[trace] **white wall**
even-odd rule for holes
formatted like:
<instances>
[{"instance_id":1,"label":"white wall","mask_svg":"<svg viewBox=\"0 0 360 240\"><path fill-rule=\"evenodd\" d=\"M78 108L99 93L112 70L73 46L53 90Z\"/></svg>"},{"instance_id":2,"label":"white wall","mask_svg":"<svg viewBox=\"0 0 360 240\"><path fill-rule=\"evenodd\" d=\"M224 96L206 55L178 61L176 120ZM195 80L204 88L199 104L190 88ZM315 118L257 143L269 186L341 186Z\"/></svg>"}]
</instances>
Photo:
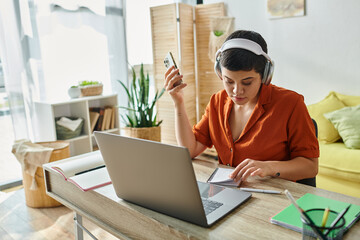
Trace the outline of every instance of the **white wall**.
<instances>
[{"instance_id":1,"label":"white wall","mask_svg":"<svg viewBox=\"0 0 360 240\"><path fill-rule=\"evenodd\" d=\"M303 95L307 104L318 102L326 96L328 92L334 90L343 94L360 95L360 0L305 0L306 5L305 16L289 18L271 19L267 18L266 0L228 0L222 1L210 0L205 0L204 4L219 2L224 2L227 10L227 15L235 17L235 29L253 30L260 33L264 37L268 44L269 55L276 62L273 84L297 91Z\"/></svg>"}]
</instances>

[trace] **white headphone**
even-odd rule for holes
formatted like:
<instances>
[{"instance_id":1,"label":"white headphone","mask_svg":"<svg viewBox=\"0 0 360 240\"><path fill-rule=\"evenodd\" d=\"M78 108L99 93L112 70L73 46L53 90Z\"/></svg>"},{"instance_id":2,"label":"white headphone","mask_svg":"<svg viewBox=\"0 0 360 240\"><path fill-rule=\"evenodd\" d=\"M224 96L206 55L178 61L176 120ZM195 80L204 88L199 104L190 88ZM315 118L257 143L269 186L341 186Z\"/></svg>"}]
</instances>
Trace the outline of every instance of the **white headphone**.
<instances>
[{"instance_id":1,"label":"white headphone","mask_svg":"<svg viewBox=\"0 0 360 240\"><path fill-rule=\"evenodd\" d=\"M252 52L257 55L261 55L265 57L267 59L267 63L266 63L263 75L262 82L266 85L270 84L273 75L274 69L274 61L272 61L270 57L264 52L259 44L253 41L247 39L239 38L234 38L236 39L231 39L225 42L224 43L220 49L216 52L215 57L215 62L214 69L217 75L218 75L220 79L221 77L220 54L224 51L229 49L236 48L244 49Z\"/></svg>"}]
</instances>

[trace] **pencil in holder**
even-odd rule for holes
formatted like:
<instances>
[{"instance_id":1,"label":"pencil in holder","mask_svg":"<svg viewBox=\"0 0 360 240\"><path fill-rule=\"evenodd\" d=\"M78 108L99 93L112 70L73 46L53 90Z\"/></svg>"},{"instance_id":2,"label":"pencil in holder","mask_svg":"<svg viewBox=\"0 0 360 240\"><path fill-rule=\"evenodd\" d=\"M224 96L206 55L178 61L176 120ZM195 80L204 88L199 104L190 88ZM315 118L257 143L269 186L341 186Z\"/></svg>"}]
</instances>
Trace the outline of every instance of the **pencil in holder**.
<instances>
[{"instance_id":1,"label":"pencil in holder","mask_svg":"<svg viewBox=\"0 0 360 240\"><path fill-rule=\"evenodd\" d=\"M345 227L345 220L343 216L333 227L332 224L337 217L339 213L334 211L330 210L326 223L324 227L322 225L323 218L325 209L318 208L316 209L310 209L305 211L308 217L312 220L315 225L312 225L303 219L301 219L303 224L302 235L302 240L309 240L318 239L318 235L314 232L314 228L318 229L324 236L326 240L341 240L343 236Z\"/></svg>"}]
</instances>

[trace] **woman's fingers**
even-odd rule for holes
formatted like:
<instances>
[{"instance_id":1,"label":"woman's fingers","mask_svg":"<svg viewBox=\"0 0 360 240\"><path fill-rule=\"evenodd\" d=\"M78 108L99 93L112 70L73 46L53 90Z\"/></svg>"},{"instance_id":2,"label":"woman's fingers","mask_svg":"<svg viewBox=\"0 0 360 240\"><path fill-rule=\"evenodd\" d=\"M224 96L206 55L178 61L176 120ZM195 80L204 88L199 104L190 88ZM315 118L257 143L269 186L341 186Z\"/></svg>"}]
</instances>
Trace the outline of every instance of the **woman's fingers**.
<instances>
[{"instance_id":1,"label":"woman's fingers","mask_svg":"<svg viewBox=\"0 0 360 240\"><path fill-rule=\"evenodd\" d=\"M168 91L169 94L172 95L178 92L182 89L186 87L188 85L185 83L181 83L181 84L169 90Z\"/></svg>"},{"instance_id":2,"label":"woman's fingers","mask_svg":"<svg viewBox=\"0 0 360 240\"><path fill-rule=\"evenodd\" d=\"M267 168L267 164L264 162L258 161L251 159L245 159L244 161L239 164L229 176L231 178L235 180L233 181L237 181L241 178L244 182L249 176L258 176L263 177L267 176L267 172L268 172Z\"/></svg>"},{"instance_id":3,"label":"woman's fingers","mask_svg":"<svg viewBox=\"0 0 360 240\"><path fill-rule=\"evenodd\" d=\"M169 67L165 73L165 77L166 79L167 75L169 75L172 71L174 68L174 66L171 66L170 69Z\"/></svg>"},{"instance_id":4,"label":"woman's fingers","mask_svg":"<svg viewBox=\"0 0 360 240\"><path fill-rule=\"evenodd\" d=\"M165 89L172 86L173 85L172 82L174 79L174 78L178 79L178 80L182 78L182 75L178 75L179 69L174 69L174 66L173 66L169 68L165 74L165 80L164 87Z\"/></svg>"},{"instance_id":5,"label":"woman's fingers","mask_svg":"<svg viewBox=\"0 0 360 240\"><path fill-rule=\"evenodd\" d=\"M230 178L235 179L239 174L239 172L241 177L242 173L240 171L248 164L249 160L247 159L246 159L240 163L229 176Z\"/></svg>"},{"instance_id":6,"label":"woman's fingers","mask_svg":"<svg viewBox=\"0 0 360 240\"><path fill-rule=\"evenodd\" d=\"M170 79L169 76L173 69L173 67L170 67L165 73L165 74L164 88L166 88L166 86L167 86Z\"/></svg>"},{"instance_id":7,"label":"woman's fingers","mask_svg":"<svg viewBox=\"0 0 360 240\"><path fill-rule=\"evenodd\" d=\"M175 88L177 85L176 84L179 80L180 82L183 77L183 75L176 75L176 76L172 78L169 82L167 87L170 89Z\"/></svg>"},{"instance_id":8,"label":"woman's fingers","mask_svg":"<svg viewBox=\"0 0 360 240\"><path fill-rule=\"evenodd\" d=\"M246 181L247 178L251 175L253 175L251 174L259 169L255 167L251 167L247 169L246 170L242 175L237 177L236 181L240 179L241 177L242 181Z\"/></svg>"},{"instance_id":9,"label":"woman's fingers","mask_svg":"<svg viewBox=\"0 0 360 240\"><path fill-rule=\"evenodd\" d=\"M263 176L261 175L262 173L262 168L261 170L260 168L256 170L251 173L251 176Z\"/></svg>"}]
</instances>

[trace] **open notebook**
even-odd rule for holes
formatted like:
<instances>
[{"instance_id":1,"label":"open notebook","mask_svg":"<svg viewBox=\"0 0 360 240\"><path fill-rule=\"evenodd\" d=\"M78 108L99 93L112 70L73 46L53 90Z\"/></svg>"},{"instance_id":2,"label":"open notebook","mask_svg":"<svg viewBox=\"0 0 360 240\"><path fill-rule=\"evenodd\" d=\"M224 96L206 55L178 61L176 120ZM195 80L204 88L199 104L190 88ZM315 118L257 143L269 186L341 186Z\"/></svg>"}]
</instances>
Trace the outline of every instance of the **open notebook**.
<instances>
[{"instance_id":1,"label":"open notebook","mask_svg":"<svg viewBox=\"0 0 360 240\"><path fill-rule=\"evenodd\" d=\"M209 183L220 185L227 186L239 187L241 183L241 179L237 181L232 180L234 179L229 178L229 175L235 170L232 168L225 168L217 167L207 181Z\"/></svg>"},{"instance_id":2,"label":"open notebook","mask_svg":"<svg viewBox=\"0 0 360 240\"><path fill-rule=\"evenodd\" d=\"M99 151L97 151L85 156L79 157L75 157L70 161L60 161L54 166L52 168L62 175L66 181L70 182L74 184L82 190L86 191L107 185L112 184L106 168L102 157Z\"/></svg>"}]
</instances>

